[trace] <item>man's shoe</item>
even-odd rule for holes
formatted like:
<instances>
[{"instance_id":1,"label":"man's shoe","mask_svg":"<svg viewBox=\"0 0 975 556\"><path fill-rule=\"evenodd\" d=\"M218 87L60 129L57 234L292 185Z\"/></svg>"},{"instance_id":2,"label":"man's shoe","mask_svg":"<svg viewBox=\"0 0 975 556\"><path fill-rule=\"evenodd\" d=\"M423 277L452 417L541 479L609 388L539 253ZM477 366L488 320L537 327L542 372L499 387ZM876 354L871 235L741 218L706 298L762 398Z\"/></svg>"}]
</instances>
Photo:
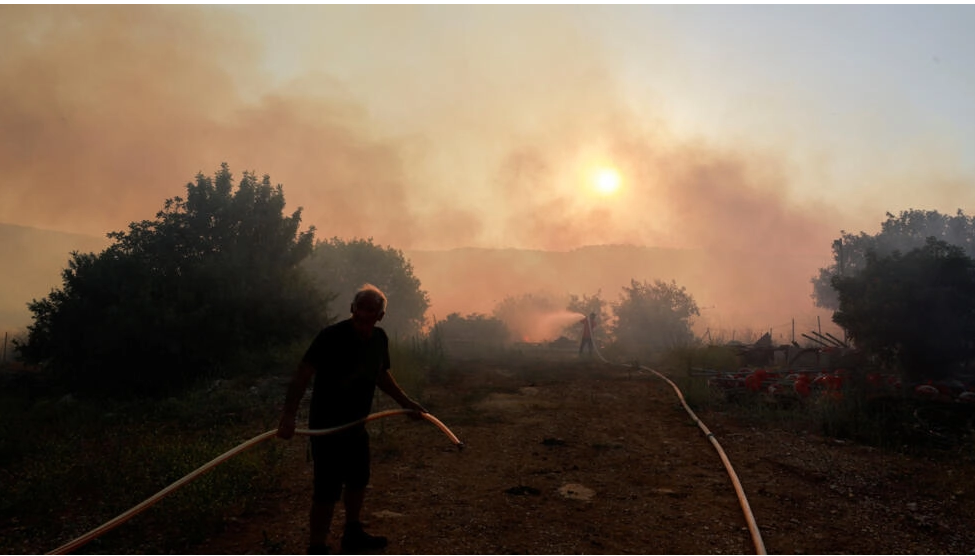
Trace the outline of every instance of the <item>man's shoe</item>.
<instances>
[{"instance_id":1,"label":"man's shoe","mask_svg":"<svg viewBox=\"0 0 975 556\"><path fill-rule=\"evenodd\" d=\"M324 555L331 554L330 547L326 544L310 544L307 550L307 554L312 555Z\"/></svg>"},{"instance_id":2,"label":"man's shoe","mask_svg":"<svg viewBox=\"0 0 975 556\"><path fill-rule=\"evenodd\" d=\"M361 523L351 523L346 525L345 531L341 543L342 551L346 553L369 552L383 549L388 545L387 537L370 535L363 530Z\"/></svg>"}]
</instances>

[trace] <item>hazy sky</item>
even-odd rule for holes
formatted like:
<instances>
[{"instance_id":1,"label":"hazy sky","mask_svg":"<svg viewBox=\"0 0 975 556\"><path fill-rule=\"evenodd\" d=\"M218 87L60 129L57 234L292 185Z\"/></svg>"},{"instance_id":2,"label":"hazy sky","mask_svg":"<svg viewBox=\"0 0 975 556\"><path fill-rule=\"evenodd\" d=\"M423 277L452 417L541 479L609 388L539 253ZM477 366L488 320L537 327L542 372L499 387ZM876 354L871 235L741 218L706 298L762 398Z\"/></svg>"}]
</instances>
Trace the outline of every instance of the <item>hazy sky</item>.
<instances>
[{"instance_id":1,"label":"hazy sky","mask_svg":"<svg viewBox=\"0 0 975 556\"><path fill-rule=\"evenodd\" d=\"M828 261L830 241L843 230L877 232L885 213L917 208L953 213L975 204L975 6L290 6L1 6L0 19L0 222L99 235L153 215L199 171L210 175L226 160L236 174L249 169L284 185L289 210L303 206L305 223L318 227L318 237L368 237L400 249L440 249L467 246L569 250L583 245L613 243L704 248L716 252L751 250L766 261L786 252ZM620 179L615 194L599 193L592 178L599 169L615 169ZM808 299L807 279L794 287Z\"/></svg>"}]
</instances>

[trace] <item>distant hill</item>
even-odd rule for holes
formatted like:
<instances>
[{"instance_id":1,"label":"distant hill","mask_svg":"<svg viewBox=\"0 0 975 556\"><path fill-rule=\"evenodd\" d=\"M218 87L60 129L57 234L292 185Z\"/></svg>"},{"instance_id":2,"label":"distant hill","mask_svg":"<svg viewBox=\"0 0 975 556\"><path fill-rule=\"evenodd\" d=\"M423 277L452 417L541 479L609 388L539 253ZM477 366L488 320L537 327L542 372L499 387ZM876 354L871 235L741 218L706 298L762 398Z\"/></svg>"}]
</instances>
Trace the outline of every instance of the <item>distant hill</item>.
<instances>
[{"instance_id":1,"label":"distant hill","mask_svg":"<svg viewBox=\"0 0 975 556\"><path fill-rule=\"evenodd\" d=\"M0 332L7 331L13 332L25 328L30 322L30 313L27 309L27 303L36 298L44 298L52 289L61 286L61 271L66 268L72 251L89 252L99 252L110 244L109 239L85 235L60 232L0 223L0 294Z\"/></svg>"}]
</instances>

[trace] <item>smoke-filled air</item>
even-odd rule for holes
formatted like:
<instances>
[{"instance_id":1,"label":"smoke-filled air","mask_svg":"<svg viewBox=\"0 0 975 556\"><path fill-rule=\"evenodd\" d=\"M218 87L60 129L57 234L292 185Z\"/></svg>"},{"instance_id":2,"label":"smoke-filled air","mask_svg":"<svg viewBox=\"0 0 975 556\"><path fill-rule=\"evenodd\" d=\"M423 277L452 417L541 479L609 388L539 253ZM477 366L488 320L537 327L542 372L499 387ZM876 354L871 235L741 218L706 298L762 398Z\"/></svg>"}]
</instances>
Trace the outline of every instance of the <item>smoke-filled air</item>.
<instances>
[{"instance_id":1,"label":"smoke-filled air","mask_svg":"<svg viewBox=\"0 0 975 556\"><path fill-rule=\"evenodd\" d=\"M7 230L1 250L0 300L7 325L25 325L27 302L57 286L70 249L89 249L109 233L154 216L166 199L180 195L199 172L210 175L225 161L238 178L244 170L268 175L283 188L289 212L302 207L302 230L314 225L316 238L368 238L404 252L431 300L427 317L489 312L506 297L546 291L555 296L597 294L611 304L630 281L677 281L700 305L696 331L762 330L807 329L830 315L813 304L810 279L831 262L831 243L842 231L876 233L886 213L918 208L952 213L975 206L975 104L973 11L972 7L725 6L35 6L0 6L0 222ZM28 277L9 256L14 241L44 241L58 231L57 264ZM548 337L582 315L552 313L540 331L524 331L525 337Z\"/></svg>"}]
</instances>

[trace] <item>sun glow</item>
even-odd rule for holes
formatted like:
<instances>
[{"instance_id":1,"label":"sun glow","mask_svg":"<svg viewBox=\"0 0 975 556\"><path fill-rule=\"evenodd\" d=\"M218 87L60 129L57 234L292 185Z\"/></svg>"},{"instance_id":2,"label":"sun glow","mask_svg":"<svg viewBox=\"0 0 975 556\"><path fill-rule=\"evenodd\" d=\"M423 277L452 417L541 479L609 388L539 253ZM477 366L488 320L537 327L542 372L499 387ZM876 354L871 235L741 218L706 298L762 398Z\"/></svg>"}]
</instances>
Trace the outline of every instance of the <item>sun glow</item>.
<instances>
[{"instance_id":1,"label":"sun glow","mask_svg":"<svg viewBox=\"0 0 975 556\"><path fill-rule=\"evenodd\" d=\"M593 183L596 191L603 195L611 195L617 192L620 186L620 175L614 168L601 168L595 173Z\"/></svg>"}]
</instances>

